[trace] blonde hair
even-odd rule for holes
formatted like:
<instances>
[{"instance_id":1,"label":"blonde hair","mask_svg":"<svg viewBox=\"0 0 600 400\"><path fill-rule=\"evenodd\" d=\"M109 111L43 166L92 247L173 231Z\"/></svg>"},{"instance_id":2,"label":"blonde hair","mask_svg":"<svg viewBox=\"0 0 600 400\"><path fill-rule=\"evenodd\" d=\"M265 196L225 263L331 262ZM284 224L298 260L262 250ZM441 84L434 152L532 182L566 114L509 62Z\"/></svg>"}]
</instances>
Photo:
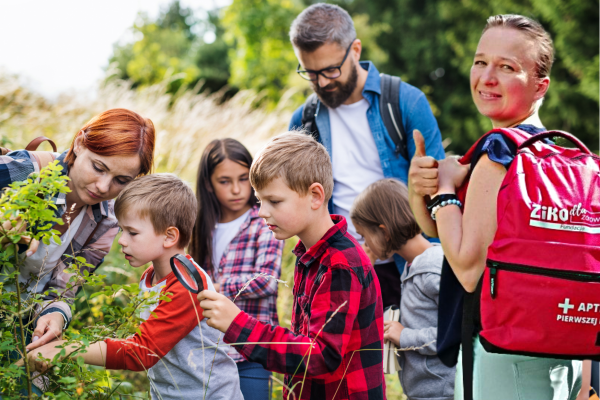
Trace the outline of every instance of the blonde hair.
<instances>
[{"instance_id":1,"label":"blonde hair","mask_svg":"<svg viewBox=\"0 0 600 400\"><path fill-rule=\"evenodd\" d=\"M115 201L115 214L118 220L129 212L135 212L142 218L149 218L157 234L164 233L171 225L179 230L179 237L178 246L183 248L189 243L196 217L198 207L196 198L191 188L175 175L162 173L144 176L136 179L127 185L118 196Z\"/></svg>"},{"instance_id":2,"label":"blonde hair","mask_svg":"<svg viewBox=\"0 0 600 400\"><path fill-rule=\"evenodd\" d=\"M377 235L376 241L385 252L384 257L388 257L391 252L401 249L407 242L421 232L410 207L408 199L408 190L405 184L394 179L388 178L377 181L370 185L355 198L350 214L351 219L354 225L362 227ZM385 225L391 239L386 242L383 237L380 225Z\"/></svg>"},{"instance_id":3,"label":"blonde hair","mask_svg":"<svg viewBox=\"0 0 600 400\"><path fill-rule=\"evenodd\" d=\"M523 33L535 42L538 52L536 59L536 76L539 78L549 77L554 60L554 48L552 39L550 35L539 22L525 16L513 14L505 14L491 16L487 19L486 24L483 30L482 34L488 30L495 27L502 27L515 29Z\"/></svg>"},{"instance_id":4,"label":"blonde hair","mask_svg":"<svg viewBox=\"0 0 600 400\"><path fill-rule=\"evenodd\" d=\"M302 195L306 195L314 182L323 185L326 201L331 197L333 189L333 177L331 161L326 149L305 131L294 130L275 137L257 154L250 170L250 182L255 190L260 190L270 183L273 179L280 177L284 179L289 188Z\"/></svg>"}]
</instances>

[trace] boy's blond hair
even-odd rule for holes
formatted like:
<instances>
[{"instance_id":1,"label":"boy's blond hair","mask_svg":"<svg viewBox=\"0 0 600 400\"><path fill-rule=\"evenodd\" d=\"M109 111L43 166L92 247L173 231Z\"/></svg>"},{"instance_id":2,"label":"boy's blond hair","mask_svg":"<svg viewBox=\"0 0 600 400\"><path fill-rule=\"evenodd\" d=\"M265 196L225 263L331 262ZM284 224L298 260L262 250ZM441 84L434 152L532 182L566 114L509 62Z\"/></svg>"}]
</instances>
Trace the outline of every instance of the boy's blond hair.
<instances>
[{"instance_id":1,"label":"boy's blond hair","mask_svg":"<svg viewBox=\"0 0 600 400\"><path fill-rule=\"evenodd\" d=\"M306 195L314 182L323 185L326 201L332 196L333 186L333 177L331 161L326 149L311 136L304 131L298 130L291 131L274 137L256 156L250 170L250 182L255 190L260 190L270 183L273 179L280 177L284 179L289 188L302 195Z\"/></svg>"},{"instance_id":2,"label":"boy's blond hair","mask_svg":"<svg viewBox=\"0 0 600 400\"><path fill-rule=\"evenodd\" d=\"M142 218L149 218L157 234L163 234L171 225L179 230L179 237L178 246L182 248L188 245L196 218L198 207L196 198L191 188L174 174L160 174L143 176L134 180L123 189L115 201L115 214L118 219L130 212L134 212Z\"/></svg>"}]
</instances>

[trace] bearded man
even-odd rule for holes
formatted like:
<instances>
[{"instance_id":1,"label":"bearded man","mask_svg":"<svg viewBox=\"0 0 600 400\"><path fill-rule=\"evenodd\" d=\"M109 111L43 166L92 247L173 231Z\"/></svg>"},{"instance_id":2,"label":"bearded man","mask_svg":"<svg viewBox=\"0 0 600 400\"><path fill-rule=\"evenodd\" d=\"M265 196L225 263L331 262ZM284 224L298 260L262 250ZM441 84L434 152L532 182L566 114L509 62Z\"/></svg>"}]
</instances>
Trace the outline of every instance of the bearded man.
<instances>
[{"instance_id":1,"label":"bearded man","mask_svg":"<svg viewBox=\"0 0 600 400\"><path fill-rule=\"evenodd\" d=\"M438 124L422 91L402 81L399 87L398 98L386 105L391 115L392 104L399 108L399 121L393 121L395 131L388 132L380 111L381 91L381 77L375 66L369 61L360 61L362 45L358 38L350 15L337 5L317 3L304 10L291 25L290 38L299 62L297 72L305 79L309 80L317 96L309 113L303 113L309 102L297 109L290 122L290 129L307 128L326 147L332 160L334 183L333 195L329 205L331 213L346 216L349 232L363 244L362 238L357 233L349 217L350 208L356 196L372 183L383 178L396 178L406 183L410 161L415 152L415 145L412 134L415 129L422 133L427 154L439 160L445 158ZM400 295L400 276L406 263L398 256L388 260L373 260L372 254L365 248L372 260L381 285L384 308L390 305L399 305ZM405 152L399 152L398 137L403 141Z\"/></svg>"}]
</instances>

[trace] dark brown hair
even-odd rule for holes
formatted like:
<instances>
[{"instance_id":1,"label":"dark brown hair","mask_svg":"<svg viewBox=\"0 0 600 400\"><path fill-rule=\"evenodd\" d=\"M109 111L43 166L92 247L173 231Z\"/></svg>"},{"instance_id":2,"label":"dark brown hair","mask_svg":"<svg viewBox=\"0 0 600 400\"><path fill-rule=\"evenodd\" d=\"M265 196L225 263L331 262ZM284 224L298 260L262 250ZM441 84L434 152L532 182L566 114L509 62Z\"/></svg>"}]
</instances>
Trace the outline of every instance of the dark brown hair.
<instances>
[{"instance_id":1,"label":"dark brown hair","mask_svg":"<svg viewBox=\"0 0 600 400\"><path fill-rule=\"evenodd\" d=\"M116 199L114 208L117 219L131 212L136 212L142 218L149 218L157 234L163 233L171 226L176 227L179 231L178 247L184 248L189 243L193 228L197 210L197 201L191 188L174 174L153 174L138 178L129 183L120 193Z\"/></svg>"},{"instance_id":2,"label":"dark brown hair","mask_svg":"<svg viewBox=\"0 0 600 400\"><path fill-rule=\"evenodd\" d=\"M549 77L554 60L554 50L552 38L539 22L525 16L512 14L505 14L503 15L497 15L489 17L483 30L482 34L488 30L495 27L503 27L515 29L522 32L535 42L538 52L536 62L536 74L538 78L542 78Z\"/></svg>"},{"instance_id":3,"label":"dark brown hair","mask_svg":"<svg viewBox=\"0 0 600 400\"><path fill-rule=\"evenodd\" d=\"M65 160L70 169L76 158L74 151L75 140L81 132L83 145L92 152L104 156L126 155L139 154L141 163L140 175L144 175L152 171L155 140L155 130L152 121L132 111L125 109L110 109L95 116L83 126L73 140Z\"/></svg>"},{"instance_id":4,"label":"dark brown hair","mask_svg":"<svg viewBox=\"0 0 600 400\"><path fill-rule=\"evenodd\" d=\"M386 178L375 182L367 187L354 201L350 214L353 224L361 227L377 235L377 241L385 253L382 257L387 258L391 252L401 249L409 240L418 235L421 231L410 208L408 197L408 190L406 185L394 179ZM385 225L390 237L390 241L385 241L380 225Z\"/></svg>"},{"instance_id":5,"label":"dark brown hair","mask_svg":"<svg viewBox=\"0 0 600 400\"><path fill-rule=\"evenodd\" d=\"M195 260L201 264L205 271L213 275L213 252L212 245L213 231L220 217L220 204L212 188L211 177L216 167L224 160L228 159L250 169L253 159L249 152L239 141L230 138L214 140L208 144L202 155L198 170L196 192L198 211L190 245L189 252ZM250 207L256 205L257 201L254 191L251 191L249 202Z\"/></svg>"}]
</instances>

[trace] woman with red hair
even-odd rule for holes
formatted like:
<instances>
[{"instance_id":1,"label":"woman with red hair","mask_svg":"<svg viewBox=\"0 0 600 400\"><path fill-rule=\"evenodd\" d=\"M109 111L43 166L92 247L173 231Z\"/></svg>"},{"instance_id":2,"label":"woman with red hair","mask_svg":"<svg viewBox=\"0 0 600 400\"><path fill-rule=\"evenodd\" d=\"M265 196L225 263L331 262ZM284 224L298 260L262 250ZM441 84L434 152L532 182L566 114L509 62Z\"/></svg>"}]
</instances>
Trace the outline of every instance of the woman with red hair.
<instances>
[{"instance_id":1,"label":"woman with red hair","mask_svg":"<svg viewBox=\"0 0 600 400\"><path fill-rule=\"evenodd\" d=\"M55 215L63 218L64 224L52 227L60 232L60 242L52 240L48 245L35 242L30 244L24 266L20 272L20 282L29 284L28 293L48 293L45 297L46 302L33 313L32 318L36 318L29 350L36 348L60 337L72 318L68 301L74 299L77 288L67 288L70 275L65 272L69 257L75 255L84 257L88 263L95 267L88 271L92 272L101 264L119 230L113 209L114 199L127 184L137 177L149 173L152 168L155 139L155 131L152 121L126 109L110 109L92 118L75 136L69 149L61 154L53 154L63 168L62 173L69 177L68 186L72 190L53 199L56 208ZM37 156L26 150L17 150L0 157L0 188L5 188L12 182L26 179L32 173L45 167ZM58 293L64 298L57 302Z\"/></svg>"}]
</instances>

